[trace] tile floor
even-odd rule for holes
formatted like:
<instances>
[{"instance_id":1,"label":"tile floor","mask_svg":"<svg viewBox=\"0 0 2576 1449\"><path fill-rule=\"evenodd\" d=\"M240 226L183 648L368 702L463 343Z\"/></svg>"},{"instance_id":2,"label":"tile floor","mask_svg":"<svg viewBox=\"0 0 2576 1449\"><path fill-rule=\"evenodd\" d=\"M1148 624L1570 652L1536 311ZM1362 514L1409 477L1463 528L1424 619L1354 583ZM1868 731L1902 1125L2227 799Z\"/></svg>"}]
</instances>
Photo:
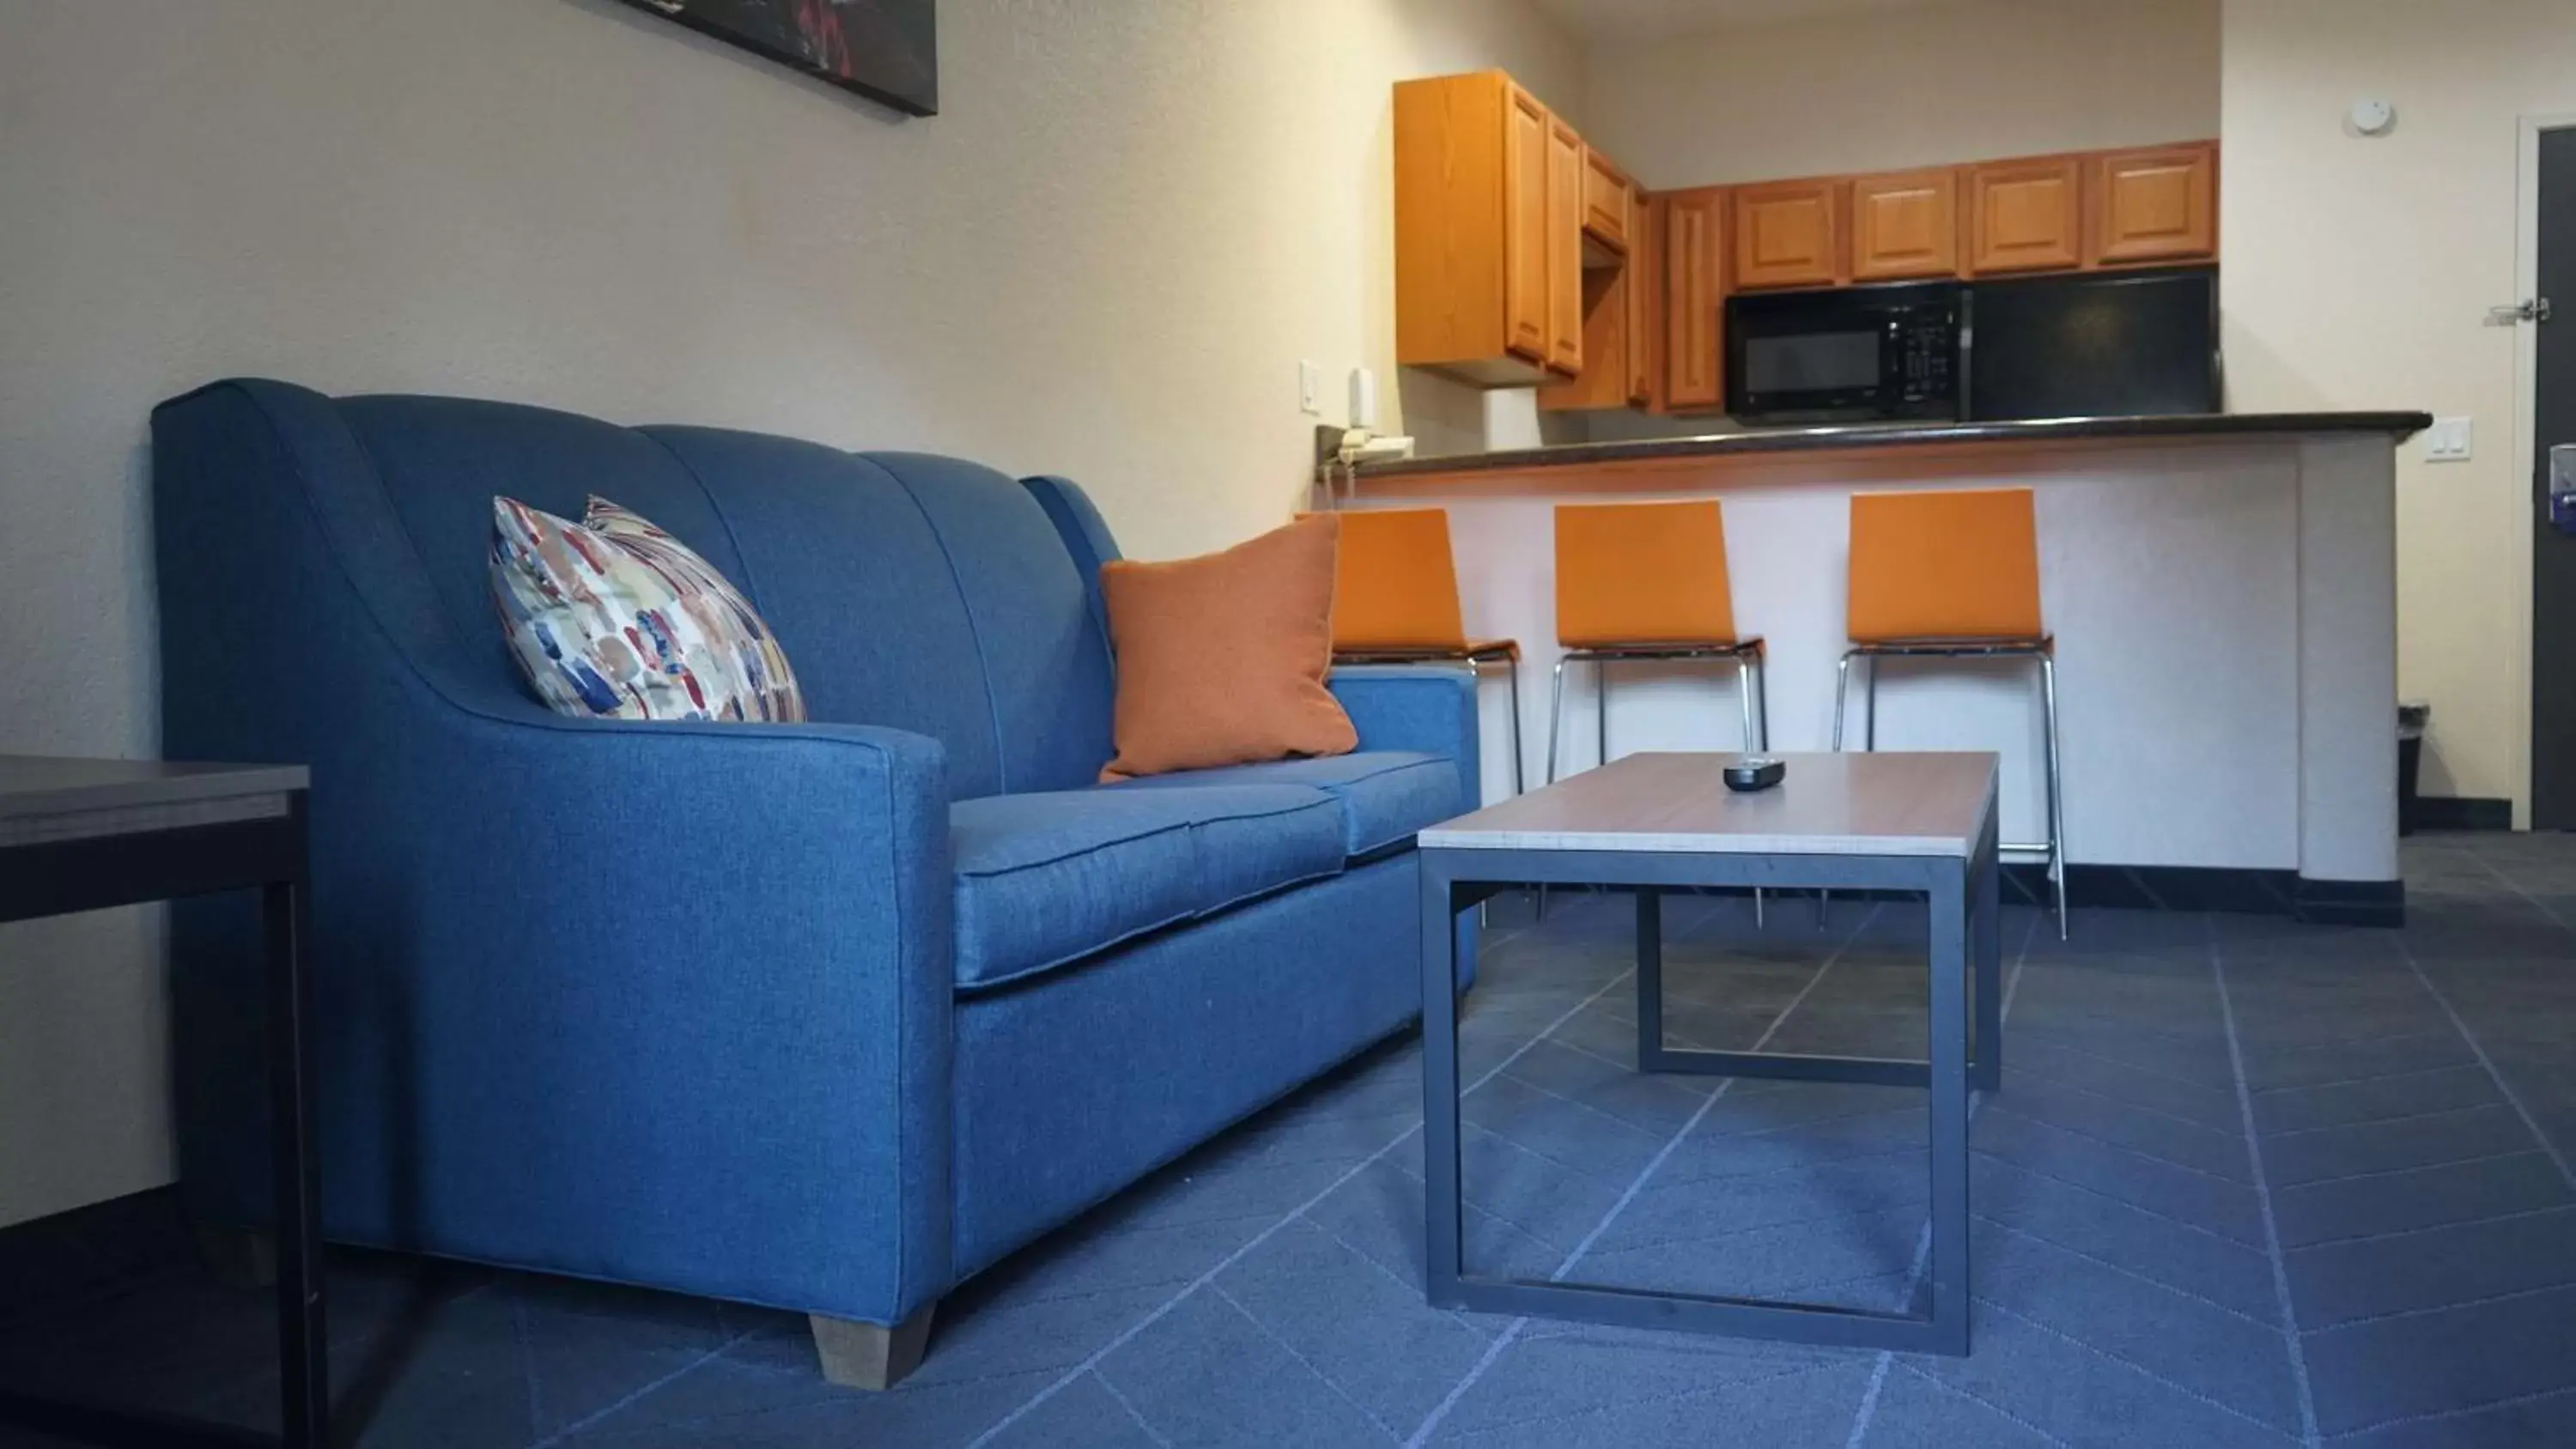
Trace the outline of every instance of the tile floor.
<instances>
[{"instance_id":1,"label":"tile floor","mask_svg":"<svg viewBox=\"0 0 2576 1449\"><path fill-rule=\"evenodd\" d=\"M334 1260L332 1314L341 1412L366 1445L525 1446L1821 1445L2466 1446L2576 1444L2576 837L2454 836L2408 843L2409 924L2402 932L2309 928L2262 916L2081 912L2068 945L2027 910L2008 918L2006 1080L1974 1116L1975 1352L1966 1361L1803 1349L1436 1312L1421 1302L1419 1079L1411 1042L1387 1045L1179 1163L952 1297L924 1369L894 1394L858 1395L820 1382L800 1319L641 1292L350 1253ZM1535 928L1497 931L1465 1023L1471 1259L1478 1269L1895 1306L1915 1291L1925 1202L1921 1096L1892 1089L1636 1077L1625 901L1580 897ZM265 1303L205 1281L166 1198L153 1195L0 1234L0 1381L91 1392L255 1424L270 1412ZM1670 1033L1691 1044L1896 1053L1920 1039L1919 907L1840 902L1823 930L1801 903L1756 932L1743 902L1690 898L1667 907Z\"/></svg>"}]
</instances>

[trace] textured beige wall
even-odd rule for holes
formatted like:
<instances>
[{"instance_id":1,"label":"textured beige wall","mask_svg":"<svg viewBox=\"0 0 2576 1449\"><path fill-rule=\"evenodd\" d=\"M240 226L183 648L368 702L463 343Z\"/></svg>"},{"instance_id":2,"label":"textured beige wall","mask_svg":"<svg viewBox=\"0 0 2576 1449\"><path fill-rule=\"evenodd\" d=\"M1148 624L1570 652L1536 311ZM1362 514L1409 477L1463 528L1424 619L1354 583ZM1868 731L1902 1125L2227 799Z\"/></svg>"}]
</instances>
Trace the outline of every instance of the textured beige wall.
<instances>
[{"instance_id":1,"label":"textured beige wall","mask_svg":"<svg viewBox=\"0 0 2576 1449\"><path fill-rule=\"evenodd\" d=\"M954 0L942 4L943 116L907 121L607 0L0 0L0 750L147 754L156 746L145 413L155 400L218 375L264 372L331 390L441 390L535 401L627 420L682 420L776 430L850 445L935 449L1084 479L1131 551L1151 557L1215 547L1282 520L1299 501L1313 423L1296 410L1296 361L1326 366L1326 414L1338 421L1349 367L1374 364L1394 422L1456 447L1486 426L1481 397L1392 369L1389 82L1402 76L1503 65L1579 120L1578 53L1519 0ZM157 916L123 912L0 930L0 1222L134 1189L168 1176Z\"/></svg>"},{"instance_id":2,"label":"textured beige wall","mask_svg":"<svg viewBox=\"0 0 2576 1449\"><path fill-rule=\"evenodd\" d=\"M2399 452L2399 688L2435 704L2423 788L2429 792L2527 800L2529 733L2530 503L2514 454L2518 329L2484 326L2485 308L2516 298L2519 117L2576 113L2576 13L2567 0L2486 0L2444 5L2405 0L2227 0L2224 49L2223 298L2231 407L2404 407L2474 419L2475 455L2466 463L2423 464L2419 441ZM2399 111L2395 131L2376 140L2347 133L2345 109L2362 96L2386 97Z\"/></svg>"},{"instance_id":3,"label":"textured beige wall","mask_svg":"<svg viewBox=\"0 0 2576 1449\"><path fill-rule=\"evenodd\" d=\"M2219 121L2219 0L1964 0L1960 2L1737 26L1689 37L1594 46L1586 62L1587 132L1651 187L1670 187L1908 167L2008 155L2198 138L2217 134Z\"/></svg>"}]
</instances>

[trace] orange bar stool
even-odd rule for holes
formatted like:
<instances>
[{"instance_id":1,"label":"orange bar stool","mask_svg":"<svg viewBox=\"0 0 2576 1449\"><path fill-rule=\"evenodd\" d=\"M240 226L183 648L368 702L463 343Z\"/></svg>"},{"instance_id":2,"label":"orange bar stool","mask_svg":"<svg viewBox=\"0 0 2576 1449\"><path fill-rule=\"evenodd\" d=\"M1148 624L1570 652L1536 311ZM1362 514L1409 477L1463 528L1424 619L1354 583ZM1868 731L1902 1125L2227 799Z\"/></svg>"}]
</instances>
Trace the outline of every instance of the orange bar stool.
<instances>
[{"instance_id":1,"label":"orange bar stool","mask_svg":"<svg viewBox=\"0 0 2576 1449\"><path fill-rule=\"evenodd\" d=\"M2047 840L2044 845L2002 845L2005 851L2045 854L2062 940L2068 934L2057 693L2052 636L2043 629L2033 493L2026 489L1859 494L1851 498L1847 630L1851 643L1838 668L1832 748L1843 749L1845 708L1853 660L1864 661L1864 749L1874 749L1878 662L1890 658L2024 657L2037 661L2042 682Z\"/></svg>"},{"instance_id":2,"label":"orange bar stool","mask_svg":"<svg viewBox=\"0 0 2576 1449\"><path fill-rule=\"evenodd\" d=\"M1518 642L1510 639L1470 640L1465 634L1447 514L1443 509L1353 509L1339 512L1339 546L1332 626L1335 665L1458 662L1477 672L1486 662L1506 665L1511 696L1510 729L1513 793L1524 793Z\"/></svg>"},{"instance_id":3,"label":"orange bar stool","mask_svg":"<svg viewBox=\"0 0 2576 1449\"><path fill-rule=\"evenodd\" d=\"M1564 652L1554 672L1547 780L1557 779L1566 663L1593 664L1601 761L1608 762L1608 664L1624 662L1730 660L1736 667L1745 751L1767 750L1767 690L1763 686L1765 653L1762 638L1739 636L1733 619L1721 504L1708 500L1664 503L1557 506L1555 517L1557 633Z\"/></svg>"}]
</instances>

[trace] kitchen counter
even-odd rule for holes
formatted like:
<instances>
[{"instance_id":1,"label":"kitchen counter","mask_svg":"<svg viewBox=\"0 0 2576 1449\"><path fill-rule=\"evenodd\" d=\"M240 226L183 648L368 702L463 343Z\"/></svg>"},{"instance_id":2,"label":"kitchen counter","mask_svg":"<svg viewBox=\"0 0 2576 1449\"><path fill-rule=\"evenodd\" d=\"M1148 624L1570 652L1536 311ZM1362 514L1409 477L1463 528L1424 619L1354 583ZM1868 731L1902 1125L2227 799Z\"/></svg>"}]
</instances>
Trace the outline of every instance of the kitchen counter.
<instances>
[{"instance_id":1,"label":"kitchen counter","mask_svg":"<svg viewBox=\"0 0 2576 1449\"><path fill-rule=\"evenodd\" d=\"M1727 572L1738 629L1767 641L1771 749L1828 748L1843 630L1849 499L1854 492L2022 486L2035 491L2044 610L2059 662L2067 850L2078 884L2124 883L2130 896L2191 887L2269 898L2317 919L2390 920L2403 908L2396 861L2394 447L2430 420L2415 412L2348 412L1805 428L1678 439L1569 445L1361 466L1338 507L1444 507L1449 514L1468 634L1520 640L1524 653L1523 731L1529 780L1547 777L1554 636L1554 508L1561 503L1717 498L1725 509ZM2027 662L1917 660L1884 664L1876 742L1883 748L2000 750L2005 839L2041 839L2038 682ZM1613 665L1611 753L1741 747L1731 667ZM1564 669L1563 772L1601 759L1591 666ZM1499 674L1482 686L1487 800L1509 793L1508 696ZM1854 669L1850 739L1859 744L1865 704Z\"/></svg>"},{"instance_id":2,"label":"kitchen counter","mask_svg":"<svg viewBox=\"0 0 2576 1449\"><path fill-rule=\"evenodd\" d=\"M1771 454L1969 443L2042 443L2360 433L2400 440L2429 426L2433 418L2423 412L2343 411L2339 412L2209 414L2070 418L2017 421L1895 423L1776 428L1679 438L1580 443L1401 460L1360 466L1360 479L1578 466L1587 467Z\"/></svg>"}]
</instances>

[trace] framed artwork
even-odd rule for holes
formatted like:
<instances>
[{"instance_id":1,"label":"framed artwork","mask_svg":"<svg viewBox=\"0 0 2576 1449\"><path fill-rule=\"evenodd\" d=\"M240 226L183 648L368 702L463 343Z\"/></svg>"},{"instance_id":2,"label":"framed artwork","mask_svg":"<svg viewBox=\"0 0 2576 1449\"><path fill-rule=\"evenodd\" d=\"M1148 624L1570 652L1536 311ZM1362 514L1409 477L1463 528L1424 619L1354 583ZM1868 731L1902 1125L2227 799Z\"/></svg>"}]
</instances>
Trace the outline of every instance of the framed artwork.
<instances>
[{"instance_id":1,"label":"framed artwork","mask_svg":"<svg viewBox=\"0 0 2576 1449\"><path fill-rule=\"evenodd\" d=\"M634 5L917 116L937 114L935 0L627 0Z\"/></svg>"}]
</instances>

